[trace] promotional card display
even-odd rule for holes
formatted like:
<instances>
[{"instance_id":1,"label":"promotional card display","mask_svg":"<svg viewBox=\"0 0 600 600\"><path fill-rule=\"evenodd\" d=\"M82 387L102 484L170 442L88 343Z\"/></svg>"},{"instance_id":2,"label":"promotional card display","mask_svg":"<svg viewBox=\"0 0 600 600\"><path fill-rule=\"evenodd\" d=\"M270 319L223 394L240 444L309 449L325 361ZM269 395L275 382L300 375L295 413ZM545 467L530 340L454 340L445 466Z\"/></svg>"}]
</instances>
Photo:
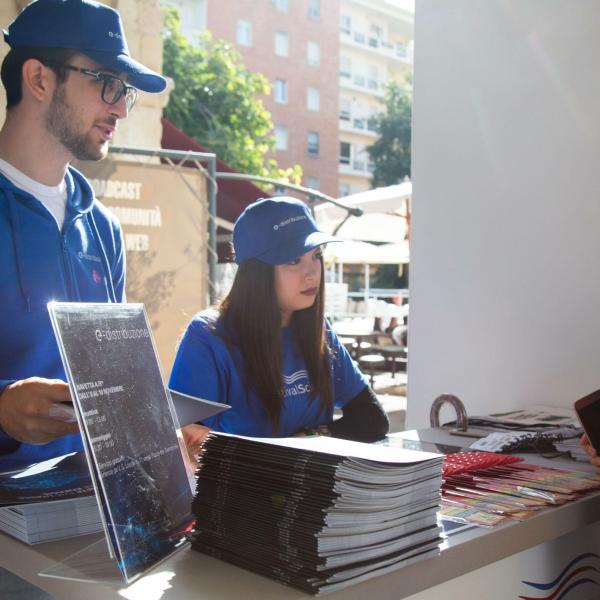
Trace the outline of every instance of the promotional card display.
<instances>
[{"instance_id":1,"label":"promotional card display","mask_svg":"<svg viewBox=\"0 0 600 600\"><path fill-rule=\"evenodd\" d=\"M522 457L485 451L473 450L474 444L466 448L402 438L408 432L401 432L390 435L384 443L391 446L441 452L445 454L443 466L442 507L438 515L444 525L450 521L458 523L490 527L512 520L522 521L531 517L541 510L576 500L586 493L600 489L600 476L592 473L536 466L524 463ZM504 439L506 435L512 439L519 436L517 431L497 432L483 439L496 439L496 433ZM538 418L542 411L534 410L526 415L528 419ZM526 436L546 436L546 433L528 432ZM520 417L524 417L526 411L518 411ZM546 421L552 418L547 416Z\"/></svg>"},{"instance_id":2,"label":"promotional card display","mask_svg":"<svg viewBox=\"0 0 600 600\"><path fill-rule=\"evenodd\" d=\"M444 465L444 484L442 490L443 501L440 516L445 519L486 526L494 526L511 519L521 521L532 517L540 510L574 501L586 493L600 489L600 476L590 473L541 467L521 462L459 470L453 465ZM489 454L490 457L506 455Z\"/></svg>"},{"instance_id":3,"label":"promotional card display","mask_svg":"<svg viewBox=\"0 0 600 600\"><path fill-rule=\"evenodd\" d=\"M185 533L191 524L190 508L191 490L183 456L182 439L177 434L178 424L172 404L166 390L143 305L127 304L49 303L49 310L68 379L109 546L127 583L131 582L177 549L183 542Z\"/></svg>"},{"instance_id":4,"label":"promotional card display","mask_svg":"<svg viewBox=\"0 0 600 600\"><path fill-rule=\"evenodd\" d=\"M436 517L440 502L442 455L360 443L325 437L270 439L247 438L212 432L203 446L193 507L196 520L191 538L194 549L270 577L313 594L331 592L409 564L438 552L441 539Z\"/></svg>"}]
</instances>

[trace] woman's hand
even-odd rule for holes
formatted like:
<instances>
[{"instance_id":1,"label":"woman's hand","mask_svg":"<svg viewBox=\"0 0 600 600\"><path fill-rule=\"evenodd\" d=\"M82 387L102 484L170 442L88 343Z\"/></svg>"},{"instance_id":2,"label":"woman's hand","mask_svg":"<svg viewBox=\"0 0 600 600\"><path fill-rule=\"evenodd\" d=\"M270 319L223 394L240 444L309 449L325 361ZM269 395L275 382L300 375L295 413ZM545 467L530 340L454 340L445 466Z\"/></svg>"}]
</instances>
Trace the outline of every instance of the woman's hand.
<instances>
[{"instance_id":1,"label":"woman's hand","mask_svg":"<svg viewBox=\"0 0 600 600\"><path fill-rule=\"evenodd\" d=\"M197 466L197 457L207 436L211 430L207 427L196 424L190 424L182 428L182 433L188 454L190 460L194 466Z\"/></svg>"},{"instance_id":2,"label":"woman's hand","mask_svg":"<svg viewBox=\"0 0 600 600\"><path fill-rule=\"evenodd\" d=\"M596 451L593 447L586 434L581 437L580 442L582 446L586 452L591 458L591 463L595 466L600 469L600 458Z\"/></svg>"}]
</instances>

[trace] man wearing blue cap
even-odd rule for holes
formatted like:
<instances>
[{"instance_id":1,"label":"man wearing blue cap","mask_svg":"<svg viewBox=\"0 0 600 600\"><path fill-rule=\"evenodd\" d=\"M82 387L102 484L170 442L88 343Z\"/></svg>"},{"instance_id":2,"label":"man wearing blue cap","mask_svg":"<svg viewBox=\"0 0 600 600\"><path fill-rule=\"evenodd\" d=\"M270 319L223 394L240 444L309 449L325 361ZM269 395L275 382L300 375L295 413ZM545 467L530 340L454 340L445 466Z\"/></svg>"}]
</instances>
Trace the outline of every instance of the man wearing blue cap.
<instances>
[{"instance_id":1,"label":"man wearing blue cap","mask_svg":"<svg viewBox=\"0 0 600 600\"><path fill-rule=\"evenodd\" d=\"M103 302L124 301L125 269L122 234L117 220L97 201L87 180L68 164L74 159L98 160L104 157L118 124L134 106L138 91L162 92L167 80L130 58L119 14L113 9L90 0L37 0L28 5L3 33L10 50L2 65L1 76L7 97L7 118L0 132L0 384L0 468L46 459L82 448L77 425L63 416L71 399L45 304L51 300Z\"/></svg>"}]
</instances>

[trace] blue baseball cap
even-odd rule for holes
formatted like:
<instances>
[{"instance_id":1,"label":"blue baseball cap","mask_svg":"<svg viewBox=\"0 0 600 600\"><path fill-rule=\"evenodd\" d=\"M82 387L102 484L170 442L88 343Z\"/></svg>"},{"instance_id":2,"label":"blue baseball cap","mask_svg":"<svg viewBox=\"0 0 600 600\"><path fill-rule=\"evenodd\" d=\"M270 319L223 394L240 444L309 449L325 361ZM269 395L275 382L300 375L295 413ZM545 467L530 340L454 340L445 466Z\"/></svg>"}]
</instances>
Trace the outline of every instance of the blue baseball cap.
<instances>
[{"instance_id":1,"label":"blue baseball cap","mask_svg":"<svg viewBox=\"0 0 600 600\"><path fill-rule=\"evenodd\" d=\"M109 70L127 73L129 83L142 91L156 93L161 92L166 88L167 80L130 57L120 16L117 11L105 5L89 0L35 0L26 6L4 32L4 39L11 48L30 47L75 49Z\"/></svg>"},{"instance_id":2,"label":"blue baseball cap","mask_svg":"<svg viewBox=\"0 0 600 600\"><path fill-rule=\"evenodd\" d=\"M287 263L315 248L326 243L341 241L319 230L307 205L302 201L289 197L280 197L276 199L261 199L246 207L234 224L233 235L235 262L239 264L245 260L253 258L272 265L279 265Z\"/></svg>"}]
</instances>

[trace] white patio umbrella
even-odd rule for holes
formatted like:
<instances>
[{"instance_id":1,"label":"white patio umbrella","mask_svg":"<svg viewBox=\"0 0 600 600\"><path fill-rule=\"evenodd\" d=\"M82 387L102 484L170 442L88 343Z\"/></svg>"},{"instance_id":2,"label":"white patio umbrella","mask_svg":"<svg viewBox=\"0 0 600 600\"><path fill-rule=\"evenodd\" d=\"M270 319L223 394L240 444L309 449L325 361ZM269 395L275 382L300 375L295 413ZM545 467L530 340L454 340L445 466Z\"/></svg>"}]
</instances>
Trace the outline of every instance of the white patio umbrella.
<instances>
[{"instance_id":1,"label":"white patio umbrella","mask_svg":"<svg viewBox=\"0 0 600 600\"><path fill-rule=\"evenodd\" d=\"M325 247L324 256L325 263L329 264L333 262L349 264L378 264L380 255L377 246L366 242L346 240L340 243L333 243L329 244Z\"/></svg>"},{"instance_id":2,"label":"white patio umbrella","mask_svg":"<svg viewBox=\"0 0 600 600\"><path fill-rule=\"evenodd\" d=\"M326 263L337 262L341 262L347 264L403 264L409 262L409 248L408 241L392 244L385 244L378 246L364 242L347 240L340 243L333 243L326 246L324 253L324 259Z\"/></svg>"},{"instance_id":3,"label":"white patio umbrella","mask_svg":"<svg viewBox=\"0 0 600 600\"><path fill-rule=\"evenodd\" d=\"M412 193L412 182L405 182L401 184L379 188L347 196L338 200L346 205L362 209L364 213L361 217L350 217L344 222L348 212L333 205L325 203L315 207L315 217L320 228L327 232L336 234L339 238L364 241L396 243L404 239L406 235L406 218Z\"/></svg>"},{"instance_id":4,"label":"white patio umbrella","mask_svg":"<svg viewBox=\"0 0 600 600\"><path fill-rule=\"evenodd\" d=\"M398 242L406 237L406 218L395 214L372 213L365 214L360 217L351 217L336 231L335 235L341 239L352 240L357 240L366 242L387 243ZM320 228L328 232L333 232L342 220L334 222L330 222L326 224L319 223Z\"/></svg>"},{"instance_id":5,"label":"white patio umbrella","mask_svg":"<svg viewBox=\"0 0 600 600\"><path fill-rule=\"evenodd\" d=\"M406 201L411 199L412 195L412 182L408 181L400 184L385 187L381 187L346 196L338 199L338 201L346 205L360 208L366 213L388 213L401 211L404 209ZM346 210L333 205L326 203L316 207L316 212L321 214L326 220L333 221L346 217Z\"/></svg>"},{"instance_id":6,"label":"white patio umbrella","mask_svg":"<svg viewBox=\"0 0 600 600\"><path fill-rule=\"evenodd\" d=\"M326 264L330 265L333 271L335 281L335 266L338 265L338 281L342 283L343 264L359 264L364 265L364 298L366 303L369 296L369 288L370 264L401 264L409 262L409 245L407 240L393 244L376 245L359 241L346 240L340 243L332 243L327 245L324 252L324 260Z\"/></svg>"},{"instance_id":7,"label":"white patio umbrella","mask_svg":"<svg viewBox=\"0 0 600 600\"><path fill-rule=\"evenodd\" d=\"M407 233L407 222L412 194L412 182L404 182L400 184L379 188L347 196L338 200L347 206L360 208L363 212L363 216L346 218L348 214L346 210L327 203L315 207L315 218L321 230L332 233L341 239L352 240L336 244L330 244L325 251L325 259L331 266L335 280L335 264L338 268L337 281L342 282L343 264L364 264L365 300L369 298L369 265L374 264L401 264L409 262L408 242L405 238ZM384 246L374 246L365 242L385 242Z\"/></svg>"},{"instance_id":8,"label":"white patio umbrella","mask_svg":"<svg viewBox=\"0 0 600 600\"><path fill-rule=\"evenodd\" d=\"M408 240L404 240L398 243L390 243L377 246L378 256L379 254L380 264L404 264L409 263L410 259L409 245Z\"/></svg>"}]
</instances>

